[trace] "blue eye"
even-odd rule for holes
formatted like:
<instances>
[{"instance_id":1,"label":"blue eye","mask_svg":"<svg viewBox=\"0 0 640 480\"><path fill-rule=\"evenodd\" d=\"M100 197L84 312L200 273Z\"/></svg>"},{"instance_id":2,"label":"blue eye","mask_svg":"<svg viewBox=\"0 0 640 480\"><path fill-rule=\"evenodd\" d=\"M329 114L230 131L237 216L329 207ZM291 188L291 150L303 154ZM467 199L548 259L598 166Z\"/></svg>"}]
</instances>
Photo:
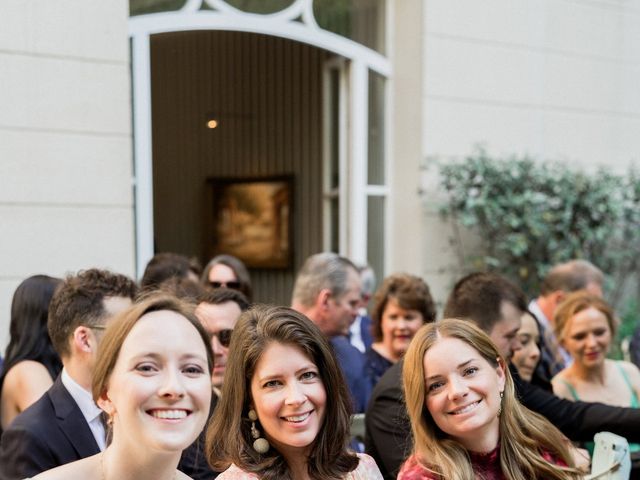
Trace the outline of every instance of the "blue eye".
<instances>
[{"instance_id":1,"label":"blue eye","mask_svg":"<svg viewBox=\"0 0 640 480\"><path fill-rule=\"evenodd\" d=\"M299 377L303 380L310 380L314 379L318 377L318 375L316 372L312 371L309 371L304 373Z\"/></svg>"},{"instance_id":2,"label":"blue eye","mask_svg":"<svg viewBox=\"0 0 640 480\"><path fill-rule=\"evenodd\" d=\"M428 386L428 391L431 392L432 392L438 389L443 386L443 382L434 382Z\"/></svg>"}]
</instances>

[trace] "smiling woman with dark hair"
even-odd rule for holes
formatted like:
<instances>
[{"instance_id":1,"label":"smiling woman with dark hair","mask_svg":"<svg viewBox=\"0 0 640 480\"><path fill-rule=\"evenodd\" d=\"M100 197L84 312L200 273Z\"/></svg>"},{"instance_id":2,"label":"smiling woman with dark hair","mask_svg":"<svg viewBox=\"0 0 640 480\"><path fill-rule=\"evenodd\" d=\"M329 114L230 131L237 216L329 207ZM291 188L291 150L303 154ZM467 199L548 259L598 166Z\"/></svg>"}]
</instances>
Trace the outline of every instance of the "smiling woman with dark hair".
<instances>
[{"instance_id":1,"label":"smiling woman with dark hair","mask_svg":"<svg viewBox=\"0 0 640 480\"><path fill-rule=\"evenodd\" d=\"M348 450L350 422L350 401L345 381L329 344L319 328L302 314L289 308L261 306L243 313L233 332L221 398L207 431L207 454L214 469L228 469L217 477L221 480L332 479L381 479L380 472L370 456L354 454Z\"/></svg>"}]
</instances>

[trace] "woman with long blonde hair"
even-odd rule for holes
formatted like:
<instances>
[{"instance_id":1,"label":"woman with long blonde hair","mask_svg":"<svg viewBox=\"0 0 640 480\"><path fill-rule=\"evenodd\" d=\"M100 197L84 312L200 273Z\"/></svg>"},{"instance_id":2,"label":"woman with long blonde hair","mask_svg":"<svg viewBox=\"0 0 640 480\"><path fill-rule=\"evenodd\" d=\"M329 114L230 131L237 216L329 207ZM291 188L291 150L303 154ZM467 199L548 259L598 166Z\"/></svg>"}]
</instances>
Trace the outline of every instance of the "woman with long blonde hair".
<instances>
[{"instance_id":1,"label":"woman with long blonde hair","mask_svg":"<svg viewBox=\"0 0 640 480\"><path fill-rule=\"evenodd\" d=\"M574 468L565 438L549 421L522 406L516 398L512 379L505 362L488 336L471 322L455 319L447 319L439 322L423 326L416 334L405 356L403 371L403 379L407 409L411 422L414 440L413 453L405 463L398 476L399 480L433 479L466 480L477 478L520 480L543 479L581 479L580 473Z\"/></svg>"}]
</instances>

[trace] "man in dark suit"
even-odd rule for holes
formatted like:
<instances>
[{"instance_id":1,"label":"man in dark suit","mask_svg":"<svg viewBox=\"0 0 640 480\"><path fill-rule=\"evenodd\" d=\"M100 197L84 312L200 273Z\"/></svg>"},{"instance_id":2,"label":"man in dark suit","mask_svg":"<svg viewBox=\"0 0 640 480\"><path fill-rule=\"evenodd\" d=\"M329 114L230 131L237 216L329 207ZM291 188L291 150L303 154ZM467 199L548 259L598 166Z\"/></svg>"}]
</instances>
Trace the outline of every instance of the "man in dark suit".
<instances>
[{"instance_id":1,"label":"man in dark suit","mask_svg":"<svg viewBox=\"0 0 640 480\"><path fill-rule=\"evenodd\" d=\"M72 276L68 276L53 296L49 309L48 330L54 347L60 355L64 368L52 387L36 402L18 416L3 434L0 443L0 480L16 480L36 475L41 472L97 453L105 448L105 432L100 410L93 401L91 393L91 382L96 353L104 329L111 318L130 305L136 291L135 283L127 277L96 269L91 269Z\"/></svg>"},{"instance_id":2,"label":"man in dark suit","mask_svg":"<svg viewBox=\"0 0 640 480\"><path fill-rule=\"evenodd\" d=\"M473 321L489 335L508 362L514 351L522 348L516 334L520 324L520 318L527 308L524 295L520 289L504 278L491 273L474 273L463 278L455 286L446 304L444 314L445 318L461 318ZM523 405L547 418L570 439L576 441L592 440L596 432L609 431L625 437L630 441L640 442L640 409L613 407L597 403L573 402L557 397L551 392L521 379L514 368L510 366L517 394ZM366 413L365 421L366 425L365 449L376 461L385 479L395 479L402 462L410 454L412 446L411 429L404 405L401 381L402 362L399 362L387 371L373 391Z\"/></svg>"},{"instance_id":3,"label":"man in dark suit","mask_svg":"<svg viewBox=\"0 0 640 480\"><path fill-rule=\"evenodd\" d=\"M292 296L292 308L304 314L315 323L331 342L353 398L355 412L363 412L370 388L364 373L364 356L358 349L351 345L347 336L349 328L357 316L361 301L361 282L357 268L349 259L334 253L318 253L308 258L297 275Z\"/></svg>"}]
</instances>

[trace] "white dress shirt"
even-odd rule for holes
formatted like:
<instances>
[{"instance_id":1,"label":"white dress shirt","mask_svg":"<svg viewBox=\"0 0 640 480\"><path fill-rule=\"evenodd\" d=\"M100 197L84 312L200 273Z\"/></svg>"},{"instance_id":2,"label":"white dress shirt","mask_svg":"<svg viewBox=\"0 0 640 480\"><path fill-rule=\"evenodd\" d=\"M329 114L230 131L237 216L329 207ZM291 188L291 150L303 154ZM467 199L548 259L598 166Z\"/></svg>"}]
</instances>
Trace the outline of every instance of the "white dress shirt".
<instances>
[{"instance_id":1,"label":"white dress shirt","mask_svg":"<svg viewBox=\"0 0 640 480\"><path fill-rule=\"evenodd\" d=\"M81 411L95 439L100 450L102 451L106 448L105 433L105 429L100 416L103 412L95 403L90 392L86 390L71 378L63 367L61 375L61 381L76 403Z\"/></svg>"}]
</instances>

